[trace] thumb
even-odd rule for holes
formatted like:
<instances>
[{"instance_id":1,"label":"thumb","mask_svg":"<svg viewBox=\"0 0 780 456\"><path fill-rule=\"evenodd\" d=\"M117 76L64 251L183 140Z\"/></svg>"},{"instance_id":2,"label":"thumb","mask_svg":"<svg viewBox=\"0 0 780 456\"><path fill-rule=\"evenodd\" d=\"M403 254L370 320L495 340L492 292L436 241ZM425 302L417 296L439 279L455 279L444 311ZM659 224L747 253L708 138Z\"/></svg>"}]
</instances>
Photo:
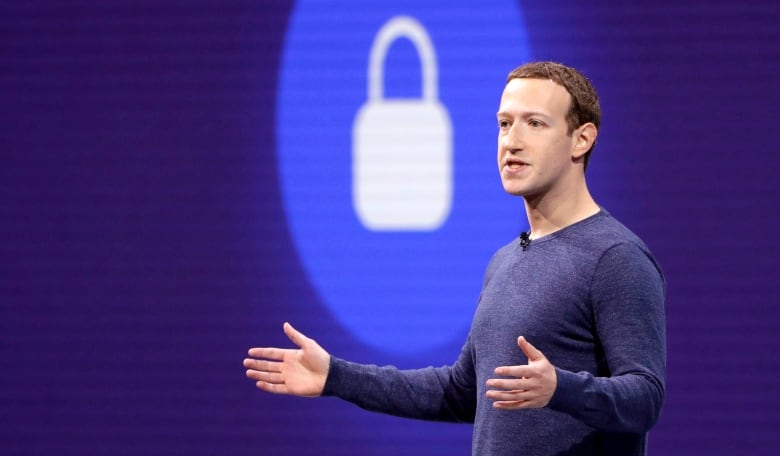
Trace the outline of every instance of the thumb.
<instances>
[{"instance_id":1,"label":"thumb","mask_svg":"<svg viewBox=\"0 0 780 456\"><path fill-rule=\"evenodd\" d=\"M543 353L536 348L522 336L518 337L518 345L525 355L528 357L529 361L535 361L545 359Z\"/></svg>"},{"instance_id":2,"label":"thumb","mask_svg":"<svg viewBox=\"0 0 780 456\"><path fill-rule=\"evenodd\" d=\"M291 324L287 322L284 322L283 329L288 338L296 345L302 348L306 341L307 337L300 332L293 328Z\"/></svg>"}]
</instances>

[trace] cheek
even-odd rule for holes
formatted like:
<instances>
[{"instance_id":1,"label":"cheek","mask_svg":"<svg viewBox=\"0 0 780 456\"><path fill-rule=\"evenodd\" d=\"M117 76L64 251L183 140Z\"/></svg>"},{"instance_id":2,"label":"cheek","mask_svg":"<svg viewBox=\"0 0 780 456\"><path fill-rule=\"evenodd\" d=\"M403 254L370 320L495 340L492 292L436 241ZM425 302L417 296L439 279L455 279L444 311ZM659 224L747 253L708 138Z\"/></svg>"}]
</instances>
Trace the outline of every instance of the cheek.
<instances>
[{"instance_id":1,"label":"cheek","mask_svg":"<svg viewBox=\"0 0 780 456\"><path fill-rule=\"evenodd\" d=\"M557 160L564 161L566 157L570 157L572 152L573 142L572 138L565 136L563 136L550 143L549 149L551 157Z\"/></svg>"}]
</instances>

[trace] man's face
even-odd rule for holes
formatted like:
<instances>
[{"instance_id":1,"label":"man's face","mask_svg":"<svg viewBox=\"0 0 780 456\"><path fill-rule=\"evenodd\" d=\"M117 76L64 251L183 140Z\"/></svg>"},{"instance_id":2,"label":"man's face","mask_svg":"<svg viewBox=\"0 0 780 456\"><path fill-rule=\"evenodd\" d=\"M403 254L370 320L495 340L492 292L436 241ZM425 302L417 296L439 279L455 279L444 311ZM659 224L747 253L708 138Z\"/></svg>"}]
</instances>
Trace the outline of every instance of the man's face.
<instances>
[{"instance_id":1,"label":"man's face","mask_svg":"<svg viewBox=\"0 0 780 456\"><path fill-rule=\"evenodd\" d=\"M497 117L499 126L498 147L498 165L503 187L507 193L528 198L543 197L557 191L565 191L567 182L572 174L572 154L577 134L567 135L568 128L565 117L571 102L571 97L563 87L550 80L521 78L509 81L503 92Z\"/></svg>"}]
</instances>

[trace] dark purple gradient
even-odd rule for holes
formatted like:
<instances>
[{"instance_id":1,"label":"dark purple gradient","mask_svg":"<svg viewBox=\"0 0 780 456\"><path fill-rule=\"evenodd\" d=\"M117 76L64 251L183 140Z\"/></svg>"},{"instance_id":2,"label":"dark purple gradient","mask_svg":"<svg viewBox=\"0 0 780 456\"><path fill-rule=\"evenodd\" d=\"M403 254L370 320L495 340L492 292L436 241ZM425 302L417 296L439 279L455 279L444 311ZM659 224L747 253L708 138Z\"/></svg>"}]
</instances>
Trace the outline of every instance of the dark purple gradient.
<instances>
[{"instance_id":1,"label":"dark purple gradient","mask_svg":"<svg viewBox=\"0 0 780 456\"><path fill-rule=\"evenodd\" d=\"M290 6L289 2L99 2L4 2L0 8L0 419L0 454L470 454L470 426L407 421L368 413L333 399L313 400L269 396L253 389L240 364L248 346L285 343L280 323L290 319L341 358L411 367L451 362L458 353L458 345L403 360L362 347L342 330L320 305L298 263L286 228L276 174L274 126L277 69ZM586 71L601 92L604 114L601 136L588 173L597 199L645 239L664 267L668 282L667 308L669 349L667 402L660 422L651 434L651 454L774 455L780 445L780 355L779 208L777 121L780 116L780 4L763 0L745 5L709 2L700 6L653 2L640 7L521 2L532 47L537 59L562 61Z\"/></svg>"}]
</instances>

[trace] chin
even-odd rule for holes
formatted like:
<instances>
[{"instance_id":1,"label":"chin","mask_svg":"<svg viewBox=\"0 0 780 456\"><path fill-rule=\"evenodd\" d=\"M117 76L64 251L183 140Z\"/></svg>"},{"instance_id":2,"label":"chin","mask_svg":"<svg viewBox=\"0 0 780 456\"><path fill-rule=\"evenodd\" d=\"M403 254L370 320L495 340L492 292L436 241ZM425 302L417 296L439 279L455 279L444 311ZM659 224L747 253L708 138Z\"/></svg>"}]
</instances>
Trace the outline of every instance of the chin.
<instances>
[{"instance_id":1,"label":"chin","mask_svg":"<svg viewBox=\"0 0 780 456\"><path fill-rule=\"evenodd\" d=\"M510 195L515 196L523 197L526 193L523 189L519 189L511 186L504 186L504 189L506 193Z\"/></svg>"}]
</instances>

